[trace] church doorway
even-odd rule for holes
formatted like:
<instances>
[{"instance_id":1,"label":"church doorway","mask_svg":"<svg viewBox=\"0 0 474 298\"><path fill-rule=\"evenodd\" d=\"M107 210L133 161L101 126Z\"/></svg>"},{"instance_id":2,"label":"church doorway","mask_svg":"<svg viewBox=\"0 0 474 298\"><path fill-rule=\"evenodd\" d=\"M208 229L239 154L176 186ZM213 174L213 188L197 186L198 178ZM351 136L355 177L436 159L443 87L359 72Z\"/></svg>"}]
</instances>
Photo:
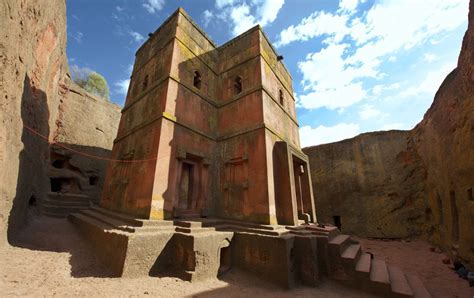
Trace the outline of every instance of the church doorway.
<instances>
[{"instance_id":1,"label":"church doorway","mask_svg":"<svg viewBox=\"0 0 474 298\"><path fill-rule=\"evenodd\" d=\"M179 201L178 205L179 209L184 211L188 211L192 210L195 204L193 204L194 192L194 171L195 166L191 163L186 162L182 162L181 177L179 185Z\"/></svg>"}]
</instances>

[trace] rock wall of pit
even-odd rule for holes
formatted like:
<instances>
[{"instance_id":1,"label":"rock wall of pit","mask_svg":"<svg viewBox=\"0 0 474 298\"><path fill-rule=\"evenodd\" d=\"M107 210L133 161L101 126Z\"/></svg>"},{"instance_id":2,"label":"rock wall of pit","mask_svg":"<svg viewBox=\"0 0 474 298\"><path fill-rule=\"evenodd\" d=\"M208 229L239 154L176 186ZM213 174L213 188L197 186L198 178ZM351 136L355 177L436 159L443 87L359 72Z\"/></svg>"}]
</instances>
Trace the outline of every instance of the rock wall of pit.
<instances>
[{"instance_id":1,"label":"rock wall of pit","mask_svg":"<svg viewBox=\"0 0 474 298\"><path fill-rule=\"evenodd\" d=\"M310 164L318 221L324 223L336 224L339 220L343 232L366 237L389 238L400 238L422 234L422 225L424 221L424 188L426 174L421 160L413 146L413 141L408 131L390 131L363 134L348 140L302 149L310 158Z\"/></svg>"},{"instance_id":2,"label":"rock wall of pit","mask_svg":"<svg viewBox=\"0 0 474 298\"><path fill-rule=\"evenodd\" d=\"M64 0L32 1L4 0L0 4L0 170L0 245L6 244L7 234L11 235L24 224L30 204L39 204L51 189L50 176L52 147L50 143L57 142L70 144L97 154L107 155L116 132L120 113L118 107L88 95L84 92L74 92L79 88L72 84L68 72L66 53L66 4ZM104 160L92 165L82 165L82 171L88 172L91 168L102 172ZM85 133L92 128L93 134Z\"/></svg>"},{"instance_id":3,"label":"rock wall of pit","mask_svg":"<svg viewBox=\"0 0 474 298\"><path fill-rule=\"evenodd\" d=\"M416 148L423 161L427 172L425 196L428 202L426 209L428 215L426 236L432 241L440 245L447 251L460 256L474 265L474 159L474 1L470 1L470 8L468 29L464 37L457 67L445 79L434 98L434 102L425 115L423 120L416 126L412 133Z\"/></svg>"},{"instance_id":4,"label":"rock wall of pit","mask_svg":"<svg viewBox=\"0 0 474 298\"><path fill-rule=\"evenodd\" d=\"M464 38L457 68L450 73L440 87L431 106L420 123L412 131L394 131L367 133L354 138L335 143L305 148L304 153L309 154L318 220L323 222L334 223L334 216L340 216L343 231L367 237L395 238L421 235L442 247L448 252L474 265L474 200L473 196L474 176L474 1L470 1L469 26Z\"/></svg>"}]
</instances>

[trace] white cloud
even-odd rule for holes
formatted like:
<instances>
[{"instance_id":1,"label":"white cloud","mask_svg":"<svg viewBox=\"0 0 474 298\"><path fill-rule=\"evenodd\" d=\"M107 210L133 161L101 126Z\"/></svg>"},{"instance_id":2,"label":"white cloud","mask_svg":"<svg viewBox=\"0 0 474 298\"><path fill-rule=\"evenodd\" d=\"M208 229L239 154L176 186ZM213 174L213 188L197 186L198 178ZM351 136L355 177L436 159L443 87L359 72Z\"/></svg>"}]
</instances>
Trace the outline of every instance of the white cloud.
<instances>
[{"instance_id":1,"label":"white cloud","mask_svg":"<svg viewBox=\"0 0 474 298\"><path fill-rule=\"evenodd\" d=\"M346 11L351 12L355 11L359 3L363 3L366 1L364 0L340 0L339 3L339 10L342 11Z\"/></svg>"},{"instance_id":2,"label":"white cloud","mask_svg":"<svg viewBox=\"0 0 474 298\"><path fill-rule=\"evenodd\" d=\"M358 18L346 11L350 8L357 8L359 1L341 2L342 8L335 13L316 11L296 25L290 26L281 32L277 45L282 46L297 41L303 41L316 37L321 37L325 38L323 42L327 46L318 52L308 54L305 60L299 62L298 66L303 76L302 84L306 94L300 94L300 102L303 107L309 109L324 107L331 109L345 108L353 104L365 100L369 91L364 89L368 79L380 80L388 75L381 69L385 60L394 62L399 54L406 52L413 47L425 44L465 23L465 18L460 18L467 10L467 0L453 0L448 2L443 0L421 0L415 3L410 0L382 0L374 5L369 11ZM419 88L426 90L433 87L433 83L426 82ZM372 90L374 95L379 95L382 91L381 86ZM403 21L399 20L403 15Z\"/></svg>"},{"instance_id":3,"label":"white cloud","mask_svg":"<svg viewBox=\"0 0 474 298\"><path fill-rule=\"evenodd\" d=\"M451 63L446 64L437 69L435 69L427 73L423 81L419 82L412 83L411 87L407 88L398 95L401 97L413 97L417 96L421 94L429 94L430 97L434 95L443 81L446 77L456 66L456 62L454 61Z\"/></svg>"},{"instance_id":4,"label":"white cloud","mask_svg":"<svg viewBox=\"0 0 474 298\"><path fill-rule=\"evenodd\" d=\"M367 120L371 118L372 118L383 115L382 114L382 112L378 110L371 105L368 104L362 105L361 109L359 111L359 117L363 120Z\"/></svg>"},{"instance_id":5,"label":"white cloud","mask_svg":"<svg viewBox=\"0 0 474 298\"><path fill-rule=\"evenodd\" d=\"M230 21L232 35L237 35L242 33L254 26L258 24L262 26L266 26L274 22L279 12L284 4L285 0L250 0L246 1L226 0L216 0L215 6L219 12L212 13L219 19L225 22Z\"/></svg>"},{"instance_id":6,"label":"white cloud","mask_svg":"<svg viewBox=\"0 0 474 298\"><path fill-rule=\"evenodd\" d=\"M298 66L303 75L303 80L304 90L308 92L307 94L300 94L300 100L301 104L304 108L311 109L326 107L330 109L335 109L347 107L364 99L367 93L364 89L362 83L355 81L359 78L372 76L376 76L366 69L367 65L355 66L348 65L342 57L349 45L345 44L332 44L317 53L309 54L305 61L300 62Z\"/></svg>"},{"instance_id":7,"label":"white cloud","mask_svg":"<svg viewBox=\"0 0 474 298\"><path fill-rule=\"evenodd\" d=\"M210 22L214 16L214 15L211 11L207 10L205 10L202 15L203 21L204 22L204 26L207 27Z\"/></svg>"},{"instance_id":8,"label":"white cloud","mask_svg":"<svg viewBox=\"0 0 474 298\"><path fill-rule=\"evenodd\" d=\"M310 126L303 126L299 129L300 133L301 142L302 147L312 146L321 144L334 142L353 137L360 133L359 125L352 123L340 123L336 125L328 127L323 125L313 128Z\"/></svg>"},{"instance_id":9,"label":"white cloud","mask_svg":"<svg viewBox=\"0 0 474 298\"><path fill-rule=\"evenodd\" d=\"M120 94L125 95L127 94L129 85L130 83L130 79L123 79L125 80L120 80L114 83L114 84L116 87L116 92Z\"/></svg>"},{"instance_id":10,"label":"white cloud","mask_svg":"<svg viewBox=\"0 0 474 298\"><path fill-rule=\"evenodd\" d=\"M253 0L257 5L257 14L259 17L258 24L259 22L261 26L265 26L268 24L272 23L276 18L278 14L278 13L284 4L285 0Z\"/></svg>"},{"instance_id":11,"label":"white cloud","mask_svg":"<svg viewBox=\"0 0 474 298\"><path fill-rule=\"evenodd\" d=\"M429 53L425 53L423 57L423 60L426 62L431 63L437 60L438 60L438 59L437 55Z\"/></svg>"},{"instance_id":12,"label":"white cloud","mask_svg":"<svg viewBox=\"0 0 474 298\"><path fill-rule=\"evenodd\" d=\"M379 96L385 91L391 91L396 90L400 88L400 84L398 83L393 83L389 85L385 85L379 84L372 87L372 94L375 96Z\"/></svg>"},{"instance_id":13,"label":"white cloud","mask_svg":"<svg viewBox=\"0 0 474 298\"><path fill-rule=\"evenodd\" d=\"M274 44L278 47L283 46L295 41L305 41L318 36L326 35L332 38L336 42L340 42L345 35L349 33L349 30L346 24L348 22L349 16L345 14L340 14L336 15L322 11L318 11L303 19L300 24L294 26L292 25L281 32L278 41Z\"/></svg>"},{"instance_id":14,"label":"white cloud","mask_svg":"<svg viewBox=\"0 0 474 298\"><path fill-rule=\"evenodd\" d=\"M152 14L161 10L164 6L164 0L146 0L142 5L148 12Z\"/></svg>"},{"instance_id":15,"label":"white cloud","mask_svg":"<svg viewBox=\"0 0 474 298\"><path fill-rule=\"evenodd\" d=\"M129 31L129 35L134 39L134 41L139 43L145 40L144 36L137 32L133 31Z\"/></svg>"},{"instance_id":16,"label":"white cloud","mask_svg":"<svg viewBox=\"0 0 474 298\"><path fill-rule=\"evenodd\" d=\"M255 25L256 25L256 20L254 16L250 14L250 8L247 4L243 3L243 4L239 6L233 7L230 10L230 16L234 24L232 31L234 35L237 35L244 32L249 29Z\"/></svg>"},{"instance_id":17,"label":"white cloud","mask_svg":"<svg viewBox=\"0 0 474 298\"><path fill-rule=\"evenodd\" d=\"M366 91L362 87L361 83L357 83L355 84L351 84L347 86L342 86L338 88L324 89L320 91L316 91L305 94L300 96L300 102L302 107L306 109L316 109L320 108L325 107L332 110L348 107L362 100L366 95Z\"/></svg>"},{"instance_id":18,"label":"white cloud","mask_svg":"<svg viewBox=\"0 0 474 298\"><path fill-rule=\"evenodd\" d=\"M237 2L237 0L216 0L215 5L218 9L221 9L227 6L233 5L233 4Z\"/></svg>"},{"instance_id":19,"label":"white cloud","mask_svg":"<svg viewBox=\"0 0 474 298\"><path fill-rule=\"evenodd\" d=\"M117 6L115 7L118 12L122 12L124 9L124 8L120 6Z\"/></svg>"}]
</instances>

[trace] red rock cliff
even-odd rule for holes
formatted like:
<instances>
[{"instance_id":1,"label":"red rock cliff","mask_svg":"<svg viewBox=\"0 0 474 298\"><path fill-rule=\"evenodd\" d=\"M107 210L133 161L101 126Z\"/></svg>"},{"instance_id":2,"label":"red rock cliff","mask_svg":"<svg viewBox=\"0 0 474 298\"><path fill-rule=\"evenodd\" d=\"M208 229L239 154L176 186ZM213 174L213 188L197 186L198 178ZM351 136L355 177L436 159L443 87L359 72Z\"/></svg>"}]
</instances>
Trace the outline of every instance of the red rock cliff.
<instances>
[{"instance_id":1,"label":"red rock cliff","mask_svg":"<svg viewBox=\"0 0 474 298\"><path fill-rule=\"evenodd\" d=\"M104 100L91 95L71 83L66 56L66 0L20 0L5 0L0 3L0 170L0 245L6 244L7 234L11 236L15 230L24 224L30 205L37 205L46 200L51 189L50 175L71 176L81 192L98 198L102 180L97 181L97 188L90 186L88 173L92 173L100 178L105 170L105 162L100 160L92 160L66 152L72 170L66 173L66 169L58 170L51 167L52 157L64 153L53 151L58 147L49 146L48 142L37 135L31 133L30 128L47 137L51 141L67 143L75 149L85 151L90 154L105 156L109 154L117 129L121 108ZM85 114L88 118L88 122L81 121Z\"/></svg>"},{"instance_id":2,"label":"red rock cliff","mask_svg":"<svg viewBox=\"0 0 474 298\"><path fill-rule=\"evenodd\" d=\"M440 87L431 106L420 123L415 128L412 133L418 152L422 159L427 172L426 185L427 212L432 214L428 222L427 234L430 240L459 255L474 264L474 199L473 195L474 183L474 1L470 1L470 8L468 29L464 37L457 67L449 74Z\"/></svg>"}]
</instances>

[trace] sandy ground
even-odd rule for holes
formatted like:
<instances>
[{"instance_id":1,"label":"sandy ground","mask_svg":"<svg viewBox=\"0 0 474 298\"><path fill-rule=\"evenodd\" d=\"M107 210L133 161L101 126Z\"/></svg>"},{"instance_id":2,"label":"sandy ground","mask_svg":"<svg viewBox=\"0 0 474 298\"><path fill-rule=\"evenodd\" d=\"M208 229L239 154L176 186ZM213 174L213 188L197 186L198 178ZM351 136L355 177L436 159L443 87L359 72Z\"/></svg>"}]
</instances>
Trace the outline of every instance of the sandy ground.
<instances>
[{"instance_id":1,"label":"sandy ground","mask_svg":"<svg viewBox=\"0 0 474 298\"><path fill-rule=\"evenodd\" d=\"M431 245L424 241L420 240L414 240L409 242L403 241L383 241L377 240L359 239L364 251L373 253L375 258L381 259L401 268L406 272L410 272L415 273L423 279L428 290L436 297L474 297L474 287L470 288L467 280L459 278L451 268L452 264L447 265L442 263L442 259L446 257L443 253L430 252Z\"/></svg>"},{"instance_id":2,"label":"sandy ground","mask_svg":"<svg viewBox=\"0 0 474 298\"><path fill-rule=\"evenodd\" d=\"M319 287L315 288L299 286L289 291L262 281L255 277L234 269L220 280L214 279L192 284L175 278L158 278L154 277L132 278L107 278L107 269L101 266L89 247L70 223L63 219L33 216L27 227L19 233L13 246L0 248L0 296L120 296L124 297L133 296L170 296L233 297L246 297L250 296L265 297L374 297L367 294L343 286L334 281L325 280ZM361 240L376 256L385 254L386 259L398 264L404 268L419 272L419 264L424 264L420 273L424 278L436 284L432 289L440 293L440 297L453 297L453 293L461 297L470 297L474 295L467 285L467 282L459 279L441 261L442 255L430 252L428 244L418 241L408 243Z\"/></svg>"}]
</instances>

